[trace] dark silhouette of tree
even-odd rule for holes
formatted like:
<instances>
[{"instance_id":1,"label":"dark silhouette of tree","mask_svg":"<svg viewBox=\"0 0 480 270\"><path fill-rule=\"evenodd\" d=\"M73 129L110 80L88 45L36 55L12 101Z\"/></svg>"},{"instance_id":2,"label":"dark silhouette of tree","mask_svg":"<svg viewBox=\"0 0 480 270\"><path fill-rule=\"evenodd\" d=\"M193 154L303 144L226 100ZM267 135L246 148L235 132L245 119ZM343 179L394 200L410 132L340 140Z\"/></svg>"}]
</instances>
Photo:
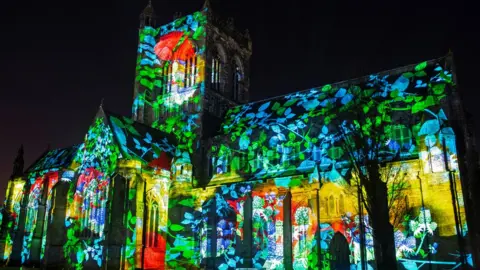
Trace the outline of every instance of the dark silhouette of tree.
<instances>
[{"instance_id":1,"label":"dark silhouette of tree","mask_svg":"<svg viewBox=\"0 0 480 270\"><path fill-rule=\"evenodd\" d=\"M364 91L353 101L349 110L338 114L347 114L337 119L349 119L337 124L341 138L339 141L352 167L353 175L351 185L357 185L360 191L358 195L369 217L369 223L373 230L375 256L378 269L396 269L396 261L394 235L394 226L399 224L406 208L402 207L404 196L404 191L407 187L406 174L406 169L401 161L402 149L413 147L412 136L407 136L407 140L396 137L394 131L400 127L404 128L404 133L411 134L407 127L410 125L402 112L395 112L395 99L375 98L368 91Z\"/></svg>"}]
</instances>

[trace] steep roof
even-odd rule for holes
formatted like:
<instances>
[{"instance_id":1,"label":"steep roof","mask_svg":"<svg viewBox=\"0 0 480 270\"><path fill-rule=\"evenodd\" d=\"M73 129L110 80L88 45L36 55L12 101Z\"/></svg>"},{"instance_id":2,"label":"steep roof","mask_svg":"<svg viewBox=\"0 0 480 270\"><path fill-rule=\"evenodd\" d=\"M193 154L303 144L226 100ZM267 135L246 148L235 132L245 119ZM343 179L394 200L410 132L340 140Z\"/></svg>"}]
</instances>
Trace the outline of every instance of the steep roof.
<instances>
[{"instance_id":1,"label":"steep roof","mask_svg":"<svg viewBox=\"0 0 480 270\"><path fill-rule=\"evenodd\" d=\"M149 163L160 157L162 152L171 157L175 157L176 153L177 139L172 135L153 128L149 126L135 121L127 117L110 112L104 111L106 119L110 126L116 141L120 148L123 158L133 158L142 160L144 162Z\"/></svg>"},{"instance_id":2,"label":"steep roof","mask_svg":"<svg viewBox=\"0 0 480 270\"><path fill-rule=\"evenodd\" d=\"M70 147L55 149L47 151L40 156L25 172L27 174L33 174L40 173L44 171L48 171L55 170L68 167L71 163L76 155L77 151L81 145L79 144Z\"/></svg>"}]
</instances>

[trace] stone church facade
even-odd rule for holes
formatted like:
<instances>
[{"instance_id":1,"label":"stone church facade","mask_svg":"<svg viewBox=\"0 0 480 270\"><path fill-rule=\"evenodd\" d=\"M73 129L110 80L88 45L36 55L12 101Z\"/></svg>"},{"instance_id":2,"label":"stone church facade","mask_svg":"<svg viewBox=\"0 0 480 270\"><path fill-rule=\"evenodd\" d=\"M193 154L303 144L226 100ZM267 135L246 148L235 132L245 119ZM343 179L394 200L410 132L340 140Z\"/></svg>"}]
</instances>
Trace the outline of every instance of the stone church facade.
<instances>
[{"instance_id":1,"label":"stone church facade","mask_svg":"<svg viewBox=\"0 0 480 270\"><path fill-rule=\"evenodd\" d=\"M213 14L207 0L202 10L157 27L153 8L150 3L141 15L132 117L121 116L100 107L82 142L68 148L49 150L24 171L21 148L8 187L2 213L0 240L0 253L6 265L12 267L27 266L52 269L346 269L377 269L375 227L369 216L368 191L362 177L364 160L376 161L378 174L388 189L387 199L398 266L407 269L451 269L462 267L473 268L478 251L474 191L478 189L476 181L478 166L471 128L465 119L457 89L452 57L448 56L339 83L330 84L257 102L249 102L249 61L253 49L248 32L236 31L232 20L220 20Z\"/></svg>"}]
</instances>

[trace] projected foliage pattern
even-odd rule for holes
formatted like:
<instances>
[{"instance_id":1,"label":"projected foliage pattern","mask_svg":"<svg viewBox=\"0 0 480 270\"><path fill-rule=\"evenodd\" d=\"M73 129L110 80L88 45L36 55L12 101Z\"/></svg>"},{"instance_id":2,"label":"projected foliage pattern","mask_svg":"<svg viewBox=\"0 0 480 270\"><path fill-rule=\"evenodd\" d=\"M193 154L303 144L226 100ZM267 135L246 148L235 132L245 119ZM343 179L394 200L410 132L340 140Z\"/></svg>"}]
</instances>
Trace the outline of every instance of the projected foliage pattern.
<instances>
[{"instance_id":1,"label":"projected foliage pattern","mask_svg":"<svg viewBox=\"0 0 480 270\"><path fill-rule=\"evenodd\" d=\"M18 227L20 211L21 207L21 203L26 192L24 191L25 181L10 181L8 186L7 193L5 199L5 208L2 208L1 216L2 226L4 221L6 223L5 230L6 228L5 248L3 254L1 255L4 260L10 257L11 253L12 253L14 232L16 231ZM10 205L8 205L8 200L10 197Z\"/></svg>"},{"instance_id":2,"label":"projected foliage pattern","mask_svg":"<svg viewBox=\"0 0 480 270\"><path fill-rule=\"evenodd\" d=\"M68 199L68 207L65 224L67 228L67 241L64 246L64 253L69 264L81 269L90 259L100 267L103 262L103 243L105 236L103 231L106 217L106 204L109 194L109 177L115 171L120 153L119 149L113 141L113 133L103 117L97 117L85 137L85 142L79 150L75 159L75 163L79 164L80 175L76 184L72 182L70 195Z\"/></svg>"},{"instance_id":3,"label":"projected foliage pattern","mask_svg":"<svg viewBox=\"0 0 480 270\"><path fill-rule=\"evenodd\" d=\"M293 261L293 269L299 270L302 269L308 269L309 264L308 261L309 255L313 250L316 245L315 235L317 228L317 222L311 206L309 205L308 198L304 197L306 195L297 194L293 194L291 211L292 229L292 239Z\"/></svg>"},{"instance_id":4,"label":"projected foliage pattern","mask_svg":"<svg viewBox=\"0 0 480 270\"><path fill-rule=\"evenodd\" d=\"M37 225L38 219L43 218L43 227L41 243L40 259L42 259L44 255L46 240L46 233L48 221L50 217L51 203L51 194L53 186L58 182L58 172L51 172L31 180L32 184L30 188L27 209L27 214L25 226L25 232L23 240L22 257L22 263L29 261L32 245L32 241ZM44 216L39 216L38 208L39 204L43 203L44 198L43 197L44 188L47 188L47 197L45 203L45 209Z\"/></svg>"},{"instance_id":5,"label":"projected foliage pattern","mask_svg":"<svg viewBox=\"0 0 480 270\"><path fill-rule=\"evenodd\" d=\"M422 208L417 201L407 215L402 215L403 223L395 227L396 256L406 269L418 269L426 265L442 265L454 269L460 267L454 245L447 244L457 235L446 220L453 210L437 200L432 191L445 187L453 176L452 185L458 186L458 165L454 133L442 106L453 83L452 74L438 63L421 63L403 73L372 75L356 85L328 85L265 101L238 106L229 110L223 124L223 135L216 138L211 150L213 178L207 189L192 189L192 165L189 156L197 150L201 126L201 96L204 89L205 28L206 16L199 12L157 29L147 27L141 30L136 82L146 91L139 91L134 104L134 113L140 112L142 107L151 106L154 114L153 129L127 118L105 113L94 120L71 166L77 170L78 180L70 182L66 217L67 241L63 248L68 264L78 269L95 265L102 268L105 257L105 226L109 218L107 200L112 197L111 178L117 171L118 160L139 162L138 168L147 171L129 179L125 211L126 241L122 251L125 269L168 267L174 269L190 269L206 265L213 259L214 267L223 270L248 266L243 255L251 251L252 267L268 269L284 269L290 267L287 256L291 256L293 269L332 269L339 260L331 245L342 243L347 247L346 260L353 268L361 261L360 227L364 228L366 261L372 263L375 259L371 225L365 212L353 214L337 201L322 202L321 189L325 183L352 188L351 155L358 156L360 152L346 153L344 137L355 131L368 138L372 129L382 126L382 161L392 161L397 155L404 159L420 159L421 175L428 184L417 183L422 179L412 181L411 199L422 200ZM22 255L23 262L29 260L32 237L38 220L38 204L45 188L47 197L46 212L50 212L52 188L58 180L56 169L69 166L57 162L66 152L50 152L30 176L33 181L28 196L28 207ZM16 191L13 215L18 214L21 195ZM46 228L43 232L41 257L45 249ZM455 207L464 221L463 204ZM331 207L339 210L321 213L320 208ZM361 112L365 119L349 117L356 112ZM418 173L414 167L408 167L408 174ZM43 223L48 224L51 217L46 214ZM401 116L409 119L409 125L400 120ZM355 200L356 195L348 194L348 199ZM459 232L464 236L468 232L462 228ZM243 226L248 219L252 227Z\"/></svg>"},{"instance_id":6,"label":"projected foliage pattern","mask_svg":"<svg viewBox=\"0 0 480 270\"><path fill-rule=\"evenodd\" d=\"M421 157L424 173L445 173L458 169L454 133L448 123L448 118L441 106L447 96L447 90L454 85L451 73L438 63L430 64L423 62L406 72L395 75L370 75L363 84L346 86L330 85L292 94L258 103L252 103L233 108L227 114L223 127L227 140L218 141L212 148L214 180L220 182L227 177L237 176L241 179L267 179L275 177L316 172L323 181L345 184L350 180L349 158L343 146L343 134L359 129L362 134L368 136L370 127L385 126L383 137L385 141L381 156L384 161L391 160L398 154L404 159ZM431 263L457 266L456 259L443 257L441 263L426 255L433 254L440 246L435 242L430 242L429 246L425 246L424 235L429 234L433 238L436 225L422 225L418 222L397 229L396 238L397 255L406 267L419 267ZM292 208L294 269L304 269L317 265L317 249L315 235L315 219L311 219L312 209L305 200L296 201L294 196ZM345 228L342 233L348 240L351 252L350 263L357 264L360 260L359 220L357 216L341 212ZM334 230L330 231L331 224L322 222L320 236L323 258L332 258L324 244L329 244ZM366 261L374 260L373 243L366 215ZM360 122L347 116L354 111L362 111L365 118ZM414 242L408 228L415 228L418 241ZM398 119L399 115L412 120L408 126ZM448 181L448 174L438 176L440 183ZM404 127L408 128L409 134L399 134L398 130ZM329 269L328 261L319 266L323 269ZM441 209L439 204L431 201L435 208ZM269 250L266 245L262 250Z\"/></svg>"},{"instance_id":7,"label":"projected foliage pattern","mask_svg":"<svg viewBox=\"0 0 480 270\"><path fill-rule=\"evenodd\" d=\"M23 241L22 259L22 263L29 259L31 243L36 225L37 221L37 217L38 205L42 198L43 184L44 180L43 177L38 177L40 178L35 179L31 186L29 193L27 215L25 227L25 235Z\"/></svg>"},{"instance_id":8,"label":"projected foliage pattern","mask_svg":"<svg viewBox=\"0 0 480 270\"><path fill-rule=\"evenodd\" d=\"M205 63L205 33L206 15L201 12L196 12L157 29L146 27L140 32L139 56L137 60L137 76L136 80L144 91L137 96L132 110L135 116L141 107L152 107L154 114L153 127L165 132L174 134L179 141L178 149L192 153L197 147L196 142L200 126L201 96L204 91ZM184 113L184 109L188 107L188 113ZM158 118L164 115L165 119Z\"/></svg>"},{"instance_id":9,"label":"projected foliage pattern","mask_svg":"<svg viewBox=\"0 0 480 270\"><path fill-rule=\"evenodd\" d=\"M415 123L412 130L419 136L436 134L443 128L447 128L445 114L437 107L446 96L445 87L452 85L451 73L440 66L427 67L426 62L418 65L415 73L407 72L395 77L387 75L371 75L365 84L340 87L330 85L288 95L262 103L253 103L233 108L228 113L223 127L225 134L230 134L230 143L224 146L234 149L250 161L237 171L250 178L263 178L272 177L291 172L297 173L312 170L314 163L320 163L320 168L332 168L328 171L322 170L330 180L347 175L343 165L348 161L341 146L341 138L337 124L347 125L356 125L355 121L345 116L352 111L362 110L367 116L370 109L375 108L382 113L388 113L385 119L374 118L366 121L373 125L379 121L387 122L391 128L395 125L391 118L395 112L402 112L412 115L428 113L430 120ZM414 155L419 150L413 147L402 151L402 155ZM455 154L454 149L447 149L450 157ZM216 147L212 149L216 154L222 147ZM386 155L396 152L386 150ZM390 145L394 144L395 140L390 140ZM427 77L427 72L433 75Z\"/></svg>"},{"instance_id":10,"label":"projected foliage pattern","mask_svg":"<svg viewBox=\"0 0 480 270\"><path fill-rule=\"evenodd\" d=\"M277 192L272 191L270 192L253 192L253 200L252 204L253 210L252 214L253 226L253 251L254 249L253 263L256 268L269 269L283 269L283 244L284 246L283 237L283 200L285 196L285 191L282 195Z\"/></svg>"}]
</instances>

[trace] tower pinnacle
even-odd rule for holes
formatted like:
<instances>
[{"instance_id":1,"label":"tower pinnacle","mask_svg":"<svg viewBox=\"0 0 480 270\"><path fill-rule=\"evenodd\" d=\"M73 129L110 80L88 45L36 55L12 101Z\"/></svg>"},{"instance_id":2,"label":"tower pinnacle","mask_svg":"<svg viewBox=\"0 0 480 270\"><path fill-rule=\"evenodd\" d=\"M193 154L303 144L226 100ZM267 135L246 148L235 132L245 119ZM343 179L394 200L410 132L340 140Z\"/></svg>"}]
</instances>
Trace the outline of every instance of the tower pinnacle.
<instances>
[{"instance_id":1,"label":"tower pinnacle","mask_svg":"<svg viewBox=\"0 0 480 270\"><path fill-rule=\"evenodd\" d=\"M24 154L23 144L22 144L19 149L16 157L14 161L13 171L12 172L11 179L13 180L14 178L23 176L24 164L23 154Z\"/></svg>"},{"instance_id":2,"label":"tower pinnacle","mask_svg":"<svg viewBox=\"0 0 480 270\"><path fill-rule=\"evenodd\" d=\"M205 1L202 8L204 11L205 9L209 10L211 9L211 5L209 0L205 0Z\"/></svg>"},{"instance_id":3,"label":"tower pinnacle","mask_svg":"<svg viewBox=\"0 0 480 270\"><path fill-rule=\"evenodd\" d=\"M148 2L148 4L144 9L140 16L140 25L141 27L148 26L153 26L154 23L155 25L155 12L153 8L152 1L150 0Z\"/></svg>"}]
</instances>

